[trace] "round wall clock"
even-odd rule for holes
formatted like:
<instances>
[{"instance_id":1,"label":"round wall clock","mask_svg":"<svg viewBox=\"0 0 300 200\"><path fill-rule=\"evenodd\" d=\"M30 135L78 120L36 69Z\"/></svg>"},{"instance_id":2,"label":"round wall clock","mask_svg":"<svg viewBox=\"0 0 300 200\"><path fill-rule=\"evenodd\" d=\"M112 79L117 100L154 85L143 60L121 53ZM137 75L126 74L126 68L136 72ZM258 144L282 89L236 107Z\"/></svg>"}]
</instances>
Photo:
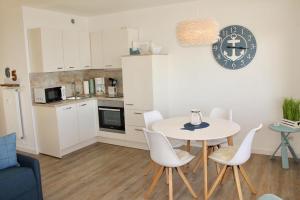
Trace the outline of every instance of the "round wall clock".
<instances>
[{"instance_id":1,"label":"round wall clock","mask_svg":"<svg viewBox=\"0 0 300 200\"><path fill-rule=\"evenodd\" d=\"M256 40L254 36L251 31L246 28L242 26L237 25L233 25L223 28L220 32L220 37L218 41L212 45L213 54L217 62L222 66L227 69L235 70L240 69L248 65L253 59L255 57L257 46Z\"/></svg>"}]
</instances>

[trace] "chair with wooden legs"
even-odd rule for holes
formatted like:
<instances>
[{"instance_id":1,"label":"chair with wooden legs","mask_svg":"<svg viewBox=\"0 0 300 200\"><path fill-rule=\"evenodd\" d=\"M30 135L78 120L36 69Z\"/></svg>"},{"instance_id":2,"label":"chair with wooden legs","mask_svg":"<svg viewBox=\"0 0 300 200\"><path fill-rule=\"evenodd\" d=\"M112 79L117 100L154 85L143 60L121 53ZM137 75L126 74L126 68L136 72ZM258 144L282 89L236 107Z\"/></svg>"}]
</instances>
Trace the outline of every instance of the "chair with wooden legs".
<instances>
[{"instance_id":1,"label":"chair with wooden legs","mask_svg":"<svg viewBox=\"0 0 300 200\"><path fill-rule=\"evenodd\" d=\"M217 108L213 108L210 113L209 118L220 119L224 119L232 121L232 109L228 110L216 107ZM227 139L225 138L223 139L209 140L207 144L208 146L208 155L221 147L222 144L226 144L227 143ZM196 173L197 170L200 166L203 160L201 151L198 156L197 161L193 168L193 173ZM218 174L220 171L219 165L216 162L216 168Z\"/></svg>"},{"instance_id":2,"label":"chair with wooden legs","mask_svg":"<svg viewBox=\"0 0 300 200\"><path fill-rule=\"evenodd\" d=\"M152 182L149 188L145 193L144 198L146 199L150 196L158 182L164 171L167 170L168 174L169 196L169 200L173 200L173 170L175 169L178 173L181 178L191 194L195 199L197 196L193 189L191 185L182 171L181 167L187 164L193 160L194 156L187 152L179 149L173 149L172 145L164 134L160 132L156 132L145 129L144 130L145 137L149 146L151 159L160 167L155 174Z\"/></svg>"},{"instance_id":3,"label":"chair with wooden legs","mask_svg":"<svg viewBox=\"0 0 300 200\"><path fill-rule=\"evenodd\" d=\"M212 186L208 193L208 197L210 197L216 188L220 183L222 180L225 174L227 168L232 167L239 198L241 200L243 200L243 198L240 181L239 176L239 171L245 180L250 190L253 194L257 194L254 186L251 182L245 170L242 166L246 161L248 161L251 155L251 148L254 137L257 131L261 129L262 128L262 124L261 124L256 128L251 130L247 135L240 146L238 148L234 146L223 147L212 153L209 157L211 159L216 162L221 164L224 165L216 180L215 181Z\"/></svg>"},{"instance_id":4,"label":"chair with wooden legs","mask_svg":"<svg viewBox=\"0 0 300 200\"><path fill-rule=\"evenodd\" d=\"M146 112L142 115L144 115L144 120L146 129L147 129L151 130L151 126L153 123L164 119L162 115L159 111L154 110L152 111ZM145 171L145 174L143 175L147 176L152 169L154 172L155 167L155 164L151 161L150 161ZM181 142L173 139L174 140L170 140L171 144L172 144L173 148L177 148L183 145Z\"/></svg>"}]
</instances>

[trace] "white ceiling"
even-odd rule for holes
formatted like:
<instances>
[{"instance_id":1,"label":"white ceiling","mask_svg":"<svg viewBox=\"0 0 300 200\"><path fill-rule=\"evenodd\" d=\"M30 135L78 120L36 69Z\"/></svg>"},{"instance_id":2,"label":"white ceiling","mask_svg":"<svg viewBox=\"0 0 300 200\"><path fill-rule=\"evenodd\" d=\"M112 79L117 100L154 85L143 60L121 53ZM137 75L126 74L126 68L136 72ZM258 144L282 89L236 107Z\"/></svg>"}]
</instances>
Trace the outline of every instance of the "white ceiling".
<instances>
[{"instance_id":1,"label":"white ceiling","mask_svg":"<svg viewBox=\"0 0 300 200\"><path fill-rule=\"evenodd\" d=\"M78 15L85 16L92 16L104 14L136 9L152 7L182 2L193 1L196 0L20 0L23 5L36 8L44 9L61 12L65 13Z\"/></svg>"}]
</instances>

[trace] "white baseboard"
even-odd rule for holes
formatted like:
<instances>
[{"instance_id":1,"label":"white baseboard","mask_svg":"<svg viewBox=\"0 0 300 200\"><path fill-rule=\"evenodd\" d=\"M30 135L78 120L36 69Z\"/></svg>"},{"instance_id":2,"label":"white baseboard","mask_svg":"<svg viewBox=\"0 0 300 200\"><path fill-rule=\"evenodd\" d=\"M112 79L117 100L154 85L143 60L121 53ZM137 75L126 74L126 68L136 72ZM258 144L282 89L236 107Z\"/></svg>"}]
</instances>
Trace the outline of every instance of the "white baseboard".
<instances>
[{"instance_id":1,"label":"white baseboard","mask_svg":"<svg viewBox=\"0 0 300 200\"><path fill-rule=\"evenodd\" d=\"M92 138L92 139L85 141L73 146L62 150L62 154L61 155L63 156L70 153L83 148L92 144L96 143L97 141L97 139L96 138Z\"/></svg>"},{"instance_id":2,"label":"white baseboard","mask_svg":"<svg viewBox=\"0 0 300 200\"><path fill-rule=\"evenodd\" d=\"M127 147L139 149L148 150L147 144L145 143L131 141L116 139L112 139L99 136L98 135L97 140L98 142L105 143L109 144L122 146Z\"/></svg>"}]
</instances>

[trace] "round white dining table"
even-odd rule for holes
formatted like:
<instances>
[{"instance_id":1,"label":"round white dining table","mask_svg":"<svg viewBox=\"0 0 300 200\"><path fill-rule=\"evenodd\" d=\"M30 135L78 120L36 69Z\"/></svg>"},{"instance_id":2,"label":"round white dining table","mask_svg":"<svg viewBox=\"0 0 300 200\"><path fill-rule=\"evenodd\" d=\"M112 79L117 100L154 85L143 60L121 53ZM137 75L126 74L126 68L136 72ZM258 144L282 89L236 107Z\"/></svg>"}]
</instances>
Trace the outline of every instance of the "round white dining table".
<instances>
[{"instance_id":1,"label":"round white dining table","mask_svg":"<svg viewBox=\"0 0 300 200\"><path fill-rule=\"evenodd\" d=\"M190 117L187 116L183 117L175 117L162 120L156 122L152 124L151 128L155 131L161 132L167 137L175 139L184 140L188 140L187 151L190 151L190 141L202 141L203 166L204 178L203 177L204 183L204 199L207 200L208 198L208 183L207 178L208 180L207 163L207 141L215 139L227 138L229 146L233 144L232 136L240 131L240 126L236 123L232 121L223 119L209 118L205 117L202 121L209 123L209 126L205 128L190 130L183 129L185 124L190 122Z\"/></svg>"}]
</instances>

